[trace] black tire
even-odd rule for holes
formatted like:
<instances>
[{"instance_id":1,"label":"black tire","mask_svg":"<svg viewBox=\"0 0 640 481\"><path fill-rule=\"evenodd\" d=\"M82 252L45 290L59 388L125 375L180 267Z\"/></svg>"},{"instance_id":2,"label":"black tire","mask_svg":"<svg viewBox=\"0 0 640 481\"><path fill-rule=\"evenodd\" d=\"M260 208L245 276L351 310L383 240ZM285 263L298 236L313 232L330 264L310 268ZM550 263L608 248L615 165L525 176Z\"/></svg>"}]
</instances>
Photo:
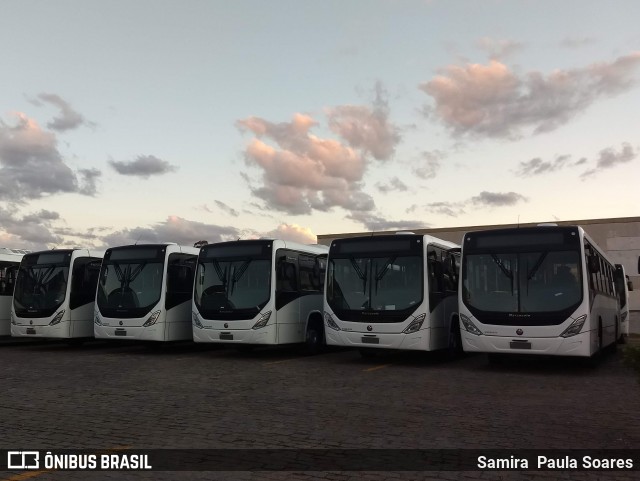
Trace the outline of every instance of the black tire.
<instances>
[{"instance_id":1,"label":"black tire","mask_svg":"<svg viewBox=\"0 0 640 481\"><path fill-rule=\"evenodd\" d=\"M456 322L452 322L450 330L448 347L447 348L447 359L455 359L461 356L463 351L462 346L461 334L460 331L459 324L456 320Z\"/></svg>"},{"instance_id":2,"label":"black tire","mask_svg":"<svg viewBox=\"0 0 640 481\"><path fill-rule=\"evenodd\" d=\"M85 340L86 339L80 338L70 338L72 339L68 339L67 342L66 342L69 347L76 347L76 348L80 347L84 344Z\"/></svg>"},{"instance_id":3,"label":"black tire","mask_svg":"<svg viewBox=\"0 0 640 481\"><path fill-rule=\"evenodd\" d=\"M591 357L587 358L586 362L588 366L593 368L597 367L600 363L602 357L603 349L603 338L602 321L603 320L599 319L598 330L597 329L598 339L598 349Z\"/></svg>"},{"instance_id":4,"label":"black tire","mask_svg":"<svg viewBox=\"0 0 640 481\"><path fill-rule=\"evenodd\" d=\"M323 348L325 343L324 338L324 332L321 323L314 321L310 321L307 327L305 338L305 354L310 355L314 355L319 353Z\"/></svg>"}]
</instances>

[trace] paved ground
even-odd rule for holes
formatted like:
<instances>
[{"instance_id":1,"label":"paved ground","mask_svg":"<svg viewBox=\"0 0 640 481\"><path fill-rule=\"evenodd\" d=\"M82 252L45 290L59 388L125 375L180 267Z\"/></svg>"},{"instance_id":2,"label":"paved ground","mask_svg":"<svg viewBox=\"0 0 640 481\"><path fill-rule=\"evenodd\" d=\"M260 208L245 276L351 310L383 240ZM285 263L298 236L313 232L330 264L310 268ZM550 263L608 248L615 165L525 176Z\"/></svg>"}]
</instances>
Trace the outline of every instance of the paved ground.
<instances>
[{"instance_id":1,"label":"paved ground","mask_svg":"<svg viewBox=\"0 0 640 481\"><path fill-rule=\"evenodd\" d=\"M246 354L213 346L183 344L157 350L138 344L92 342L77 349L55 342L35 343L0 343L0 449L110 449L121 447L131 450L151 448L269 448L510 449L583 448L587 449L640 448L640 386L633 373L622 364L620 354L608 354L596 369L572 359L513 359L500 366L490 366L484 356L471 356L448 362L438 356L395 353L365 360L355 351L336 350L307 358L293 349L269 349ZM122 479L325 479L329 480L374 479L637 479L634 473L491 472L396 472L298 472L215 472L92 473L62 472L0 473L0 479L41 481Z\"/></svg>"}]
</instances>

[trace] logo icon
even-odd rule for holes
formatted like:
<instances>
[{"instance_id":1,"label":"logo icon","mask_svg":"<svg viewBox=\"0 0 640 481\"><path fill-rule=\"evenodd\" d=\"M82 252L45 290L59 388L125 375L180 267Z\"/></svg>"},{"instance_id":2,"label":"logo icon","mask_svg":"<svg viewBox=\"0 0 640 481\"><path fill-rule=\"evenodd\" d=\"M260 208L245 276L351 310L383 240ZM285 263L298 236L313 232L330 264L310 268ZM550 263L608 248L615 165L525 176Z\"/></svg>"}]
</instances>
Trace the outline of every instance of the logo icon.
<instances>
[{"instance_id":1,"label":"logo icon","mask_svg":"<svg viewBox=\"0 0 640 481\"><path fill-rule=\"evenodd\" d=\"M225 323L224 326L224 328L228 328L228 323Z\"/></svg>"},{"instance_id":2,"label":"logo icon","mask_svg":"<svg viewBox=\"0 0 640 481\"><path fill-rule=\"evenodd\" d=\"M7 451L7 469L39 469L39 451Z\"/></svg>"},{"instance_id":3,"label":"logo icon","mask_svg":"<svg viewBox=\"0 0 640 481\"><path fill-rule=\"evenodd\" d=\"M523 335L523 330L521 329L517 329L516 334L519 335Z\"/></svg>"},{"instance_id":4,"label":"logo icon","mask_svg":"<svg viewBox=\"0 0 640 481\"><path fill-rule=\"evenodd\" d=\"M368 325L367 328L368 331L372 331L372 326L370 325Z\"/></svg>"},{"instance_id":5,"label":"logo icon","mask_svg":"<svg viewBox=\"0 0 640 481\"><path fill-rule=\"evenodd\" d=\"M30 325L33 325L33 320L30 320Z\"/></svg>"},{"instance_id":6,"label":"logo icon","mask_svg":"<svg viewBox=\"0 0 640 481\"><path fill-rule=\"evenodd\" d=\"M119 321L119 325L122 326L123 325L123 321Z\"/></svg>"}]
</instances>

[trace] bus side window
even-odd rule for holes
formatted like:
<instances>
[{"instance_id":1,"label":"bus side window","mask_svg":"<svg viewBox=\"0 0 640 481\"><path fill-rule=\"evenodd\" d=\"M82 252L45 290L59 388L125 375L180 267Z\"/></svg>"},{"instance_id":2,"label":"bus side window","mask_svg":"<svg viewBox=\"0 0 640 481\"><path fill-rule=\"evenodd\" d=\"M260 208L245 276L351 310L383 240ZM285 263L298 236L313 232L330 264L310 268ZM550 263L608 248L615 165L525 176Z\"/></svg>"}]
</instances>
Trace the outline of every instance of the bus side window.
<instances>
[{"instance_id":1,"label":"bus side window","mask_svg":"<svg viewBox=\"0 0 640 481\"><path fill-rule=\"evenodd\" d=\"M73 266L71 286L71 292L69 302L70 309L74 309L95 301L100 268L100 259L85 257L75 259Z\"/></svg>"},{"instance_id":2,"label":"bus side window","mask_svg":"<svg viewBox=\"0 0 640 481\"><path fill-rule=\"evenodd\" d=\"M298 291L297 282L295 264L287 261L286 257L282 256L278 261L276 280L276 290L282 292L294 292Z\"/></svg>"}]
</instances>

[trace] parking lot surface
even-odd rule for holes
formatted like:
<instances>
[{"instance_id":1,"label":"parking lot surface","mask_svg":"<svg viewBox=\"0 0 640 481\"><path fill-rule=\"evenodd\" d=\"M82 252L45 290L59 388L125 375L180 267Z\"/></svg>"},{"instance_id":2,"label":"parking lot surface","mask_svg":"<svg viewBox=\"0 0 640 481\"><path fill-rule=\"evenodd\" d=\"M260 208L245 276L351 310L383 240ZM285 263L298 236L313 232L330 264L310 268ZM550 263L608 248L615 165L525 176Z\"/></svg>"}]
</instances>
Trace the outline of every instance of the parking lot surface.
<instances>
[{"instance_id":1,"label":"parking lot surface","mask_svg":"<svg viewBox=\"0 0 640 481\"><path fill-rule=\"evenodd\" d=\"M389 353L365 360L354 350L331 350L315 356L304 356L295 348L268 348L242 354L230 348L186 343L154 348L142 344L93 342L74 348L58 342L0 343L0 393L1 447L5 449L63 449L128 450L160 448L193 449L251 448L394 449L633 449L640 448L640 387L633 372L623 365L620 353L609 354L593 369L575 359L508 359L504 365L489 365L485 356L467 356L450 362L435 354ZM494 472L156 472L36 472L0 472L0 479L40 481L118 479L322 479L331 480L372 479L637 479L638 472Z\"/></svg>"}]
</instances>

